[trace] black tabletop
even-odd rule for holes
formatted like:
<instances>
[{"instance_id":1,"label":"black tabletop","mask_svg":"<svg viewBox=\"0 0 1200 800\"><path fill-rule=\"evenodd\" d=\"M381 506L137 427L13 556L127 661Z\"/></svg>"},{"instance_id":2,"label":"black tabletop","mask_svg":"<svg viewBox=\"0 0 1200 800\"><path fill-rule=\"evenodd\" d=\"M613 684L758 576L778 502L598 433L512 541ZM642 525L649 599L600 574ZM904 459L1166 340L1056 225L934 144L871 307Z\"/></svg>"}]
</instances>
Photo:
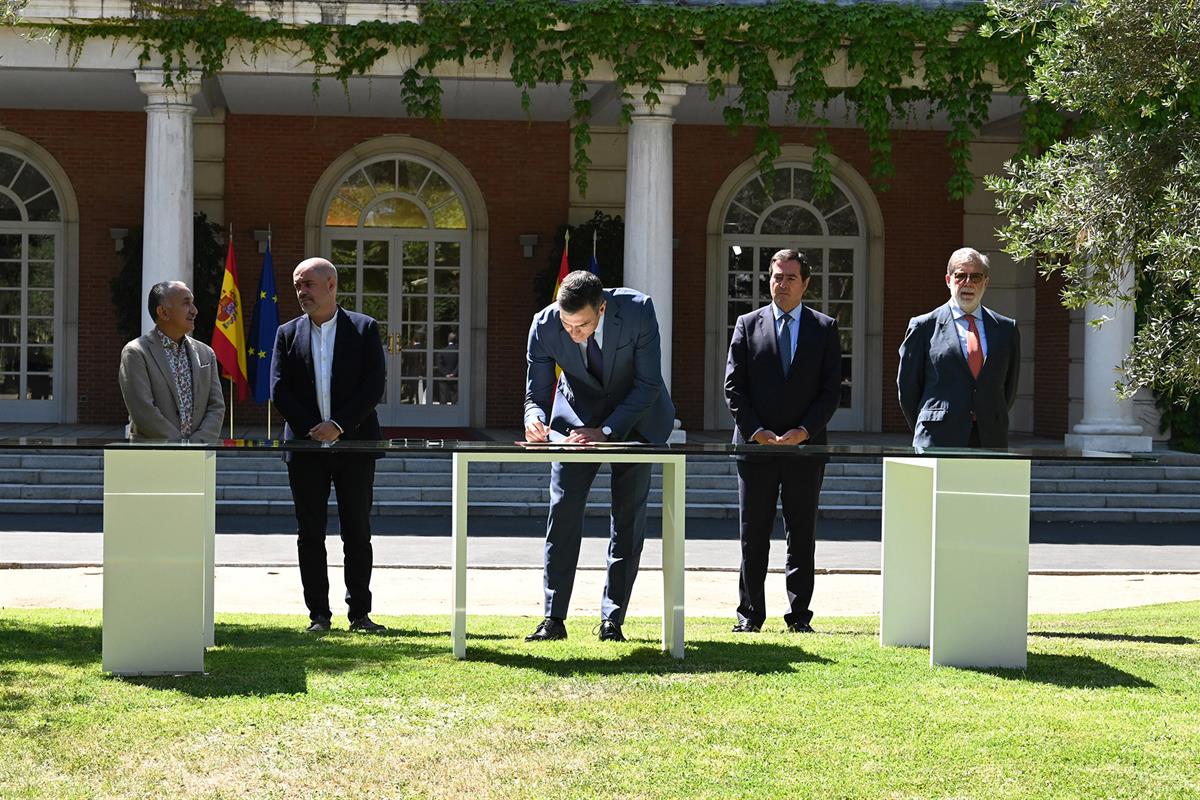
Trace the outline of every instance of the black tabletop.
<instances>
[{"instance_id":1,"label":"black tabletop","mask_svg":"<svg viewBox=\"0 0 1200 800\"><path fill-rule=\"evenodd\" d=\"M20 437L0 439L0 450L82 450L215 451L232 454L278 452L376 453L401 455L470 453L475 454L530 452L600 452L719 457L765 455L868 461L899 457L958 459L971 458L1053 461L1155 461L1153 455L1042 447L1005 449L939 448L920 448L886 445L802 445L795 446L746 445L706 442L702 443L646 444L632 442L577 445L443 439L397 439L378 441L342 441L329 445L308 441L228 439L211 442L185 441L135 441L93 438Z\"/></svg>"}]
</instances>

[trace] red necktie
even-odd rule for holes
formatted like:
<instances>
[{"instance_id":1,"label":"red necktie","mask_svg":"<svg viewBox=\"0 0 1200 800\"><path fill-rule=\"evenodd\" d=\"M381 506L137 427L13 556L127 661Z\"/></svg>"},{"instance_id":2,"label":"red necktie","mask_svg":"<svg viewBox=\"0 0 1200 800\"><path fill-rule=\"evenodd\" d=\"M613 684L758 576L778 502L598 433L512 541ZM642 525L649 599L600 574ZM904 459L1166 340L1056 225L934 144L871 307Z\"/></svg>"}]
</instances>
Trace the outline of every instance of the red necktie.
<instances>
[{"instance_id":1,"label":"red necktie","mask_svg":"<svg viewBox=\"0 0 1200 800\"><path fill-rule=\"evenodd\" d=\"M983 366L984 360L977 327L973 315L967 314L966 318L968 326L966 338L967 362L973 377L978 378Z\"/></svg>"}]
</instances>

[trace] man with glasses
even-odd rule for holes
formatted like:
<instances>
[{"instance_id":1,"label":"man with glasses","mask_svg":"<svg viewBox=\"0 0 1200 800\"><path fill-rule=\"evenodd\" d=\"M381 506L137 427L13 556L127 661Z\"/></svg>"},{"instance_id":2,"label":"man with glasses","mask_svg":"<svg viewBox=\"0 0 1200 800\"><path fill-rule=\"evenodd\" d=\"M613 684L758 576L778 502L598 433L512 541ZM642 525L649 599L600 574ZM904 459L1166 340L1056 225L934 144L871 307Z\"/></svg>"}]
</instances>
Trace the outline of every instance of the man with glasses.
<instances>
[{"instance_id":1,"label":"man with glasses","mask_svg":"<svg viewBox=\"0 0 1200 800\"><path fill-rule=\"evenodd\" d=\"M945 278L951 297L946 304L926 314L912 318L899 351L900 363L897 380L899 401L909 427L914 431L913 447L976 447L1007 448L1009 412L1017 393L1020 352L1019 334L1015 321L981 306L989 280L989 260L973 248L961 248L950 255Z\"/></svg>"}]
</instances>

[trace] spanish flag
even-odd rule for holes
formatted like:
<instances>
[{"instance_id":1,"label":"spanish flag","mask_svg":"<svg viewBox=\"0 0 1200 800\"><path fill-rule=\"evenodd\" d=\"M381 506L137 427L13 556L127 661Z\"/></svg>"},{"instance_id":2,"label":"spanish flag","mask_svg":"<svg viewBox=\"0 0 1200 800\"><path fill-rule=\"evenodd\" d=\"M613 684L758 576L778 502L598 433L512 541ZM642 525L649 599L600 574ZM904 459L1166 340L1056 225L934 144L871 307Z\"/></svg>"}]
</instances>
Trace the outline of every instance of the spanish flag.
<instances>
[{"instance_id":1,"label":"spanish flag","mask_svg":"<svg viewBox=\"0 0 1200 800\"><path fill-rule=\"evenodd\" d=\"M212 341L212 347L222 368L222 376L230 379L237 387L237 400L246 401L249 392L242 315L242 305L238 285L237 268L233 245L233 238L230 234L228 251Z\"/></svg>"},{"instance_id":2,"label":"spanish flag","mask_svg":"<svg viewBox=\"0 0 1200 800\"><path fill-rule=\"evenodd\" d=\"M562 257L559 272L557 277L551 302L556 304L558 292L563 281L570 271L568 259L570 232L569 227L566 232ZM556 363L555 367L556 379L561 377L562 369Z\"/></svg>"}]
</instances>

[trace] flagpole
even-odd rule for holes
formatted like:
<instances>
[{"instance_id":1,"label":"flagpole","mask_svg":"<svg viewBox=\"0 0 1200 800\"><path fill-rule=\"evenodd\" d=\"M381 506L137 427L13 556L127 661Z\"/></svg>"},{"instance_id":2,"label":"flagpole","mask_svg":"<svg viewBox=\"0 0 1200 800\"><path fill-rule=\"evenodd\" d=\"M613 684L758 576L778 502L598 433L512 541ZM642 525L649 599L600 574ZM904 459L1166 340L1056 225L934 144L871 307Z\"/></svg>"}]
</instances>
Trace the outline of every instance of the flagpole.
<instances>
[{"instance_id":1,"label":"flagpole","mask_svg":"<svg viewBox=\"0 0 1200 800\"><path fill-rule=\"evenodd\" d=\"M229 409L230 431L230 439L235 438L234 433L234 409L236 401L236 388L232 374L229 379L230 383L230 396ZM234 236L232 223L229 223L229 237L230 247L232 247L233 237ZM228 264L225 268L228 269Z\"/></svg>"},{"instance_id":2,"label":"flagpole","mask_svg":"<svg viewBox=\"0 0 1200 800\"><path fill-rule=\"evenodd\" d=\"M268 395L267 404L267 441L272 439L271 400ZM271 249L272 237L271 224L268 222L268 234L267 247L269 253Z\"/></svg>"},{"instance_id":3,"label":"flagpole","mask_svg":"<svg viewBox=\"0 0 1200 800\"><path fill-rule=\"evenodd\" d=\"M596 258L597 254L597 245L598 229L593 229L593 258Z\"/></svg>"}]
</instances>

